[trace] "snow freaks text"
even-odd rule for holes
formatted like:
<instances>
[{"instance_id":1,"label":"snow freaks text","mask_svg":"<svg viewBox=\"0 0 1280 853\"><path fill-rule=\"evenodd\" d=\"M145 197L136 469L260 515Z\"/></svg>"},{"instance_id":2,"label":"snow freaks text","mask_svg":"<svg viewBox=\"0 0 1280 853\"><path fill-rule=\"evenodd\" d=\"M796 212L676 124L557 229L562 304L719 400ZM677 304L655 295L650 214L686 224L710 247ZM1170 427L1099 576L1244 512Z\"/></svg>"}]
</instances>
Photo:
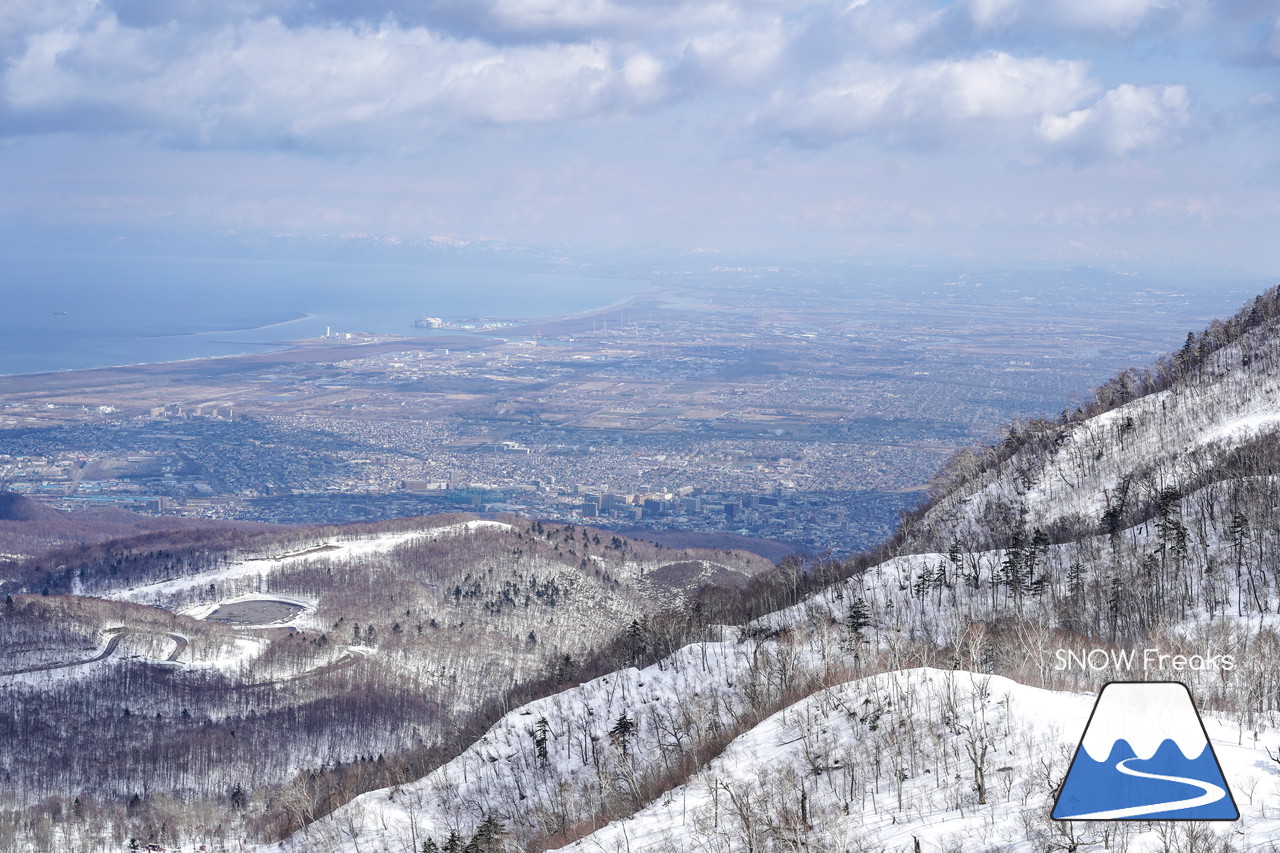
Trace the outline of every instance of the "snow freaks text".
<instances>
[{"instance_id":1,"label":"snow freaks text","mask_svg":"<svg viewBox=\"0 0 1280 853\"><path fill-rule=\"evenodd\" d=\"M1060 648L1055 651L1054 671L1080 670L1099 671L1105 670L1157 672L1231 672L1238 666L1234 656L1229 654L1168 654L1157 648L1131 649L1098 648L1088 649L1070 649Z\"/></svg>"}]
</instances>

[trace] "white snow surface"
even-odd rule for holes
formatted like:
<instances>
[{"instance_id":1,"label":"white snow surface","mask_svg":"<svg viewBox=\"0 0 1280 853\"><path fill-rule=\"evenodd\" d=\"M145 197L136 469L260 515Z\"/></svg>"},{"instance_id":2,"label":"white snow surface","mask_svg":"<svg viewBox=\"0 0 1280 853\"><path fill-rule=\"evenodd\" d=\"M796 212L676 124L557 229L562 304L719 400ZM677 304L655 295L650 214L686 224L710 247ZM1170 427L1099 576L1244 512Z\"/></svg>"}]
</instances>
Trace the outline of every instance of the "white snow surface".
<instances>
[{"instance_id":1,"label":"white snow surface","mask_svg":"<svg viewBox=\"0 0 1280 853\"><path fill-rule=\"evenodd\" d=\"M244 560L225 567L101 596L105 598L148 604L160 604L170 596L226 580L253 577L265 578L287 563L302 560L346 560L371 554L387 552L414 541L435 539L461 535L483 529L512 529L509 524L485 520L473 520L427 530L379 534L370 536L321 542L298 553ZM328 548L322 552L313 548Z\"/></svg>"},{"instance_id":2,"label":"white snow surface","mask_svg":"<svg viewBox=\"0 0 1280 853\"><path fill-rule=\"evenodd\" d=\"M722 799L737 782L747 791L751 781L773 782L798 791L808 776L807 809L826 818L819 837L835 850L859 843L886 850L910 850L916 837L929 849L977 829L992 818L1008 820L1015 813L1009 804L994 804L988 809L945 808L944 799L921 787L933 788L932 772L923 773L899 809L897 799L846 815L822 801L839 799L838 780L821 778L840 765L843 751L869 735L866 728L857 724L855 712L871 699L901 706L915 704L911 715L923 726L941 725L955 713L957 732L987 713L1004 715L1001 726L1016 725L1027 742L1042 742L1048 755L1053 747L1072 744L1089 713L1090 698L1031 688L1001 677L966 672L919 668L882 674L819 691L769 718L737 739L692 779L630 817L616 821L559 851L674 851L701 848L709 825L742 820L715 815L717 791ZM1016 758L1003 750L999 761L1006 766ZM814 773L815 760L825 767L823 773ZM878 793L890 798L890 785Z\"/></svg>"},{"instance_id":3,"label":"white snow surface","mask_svg":"<svg viewBox=\"0 0 1280 853\"><path fill-rule=\"evenodd\" d=\"M1261 433L1273 430L1280 421L1280 411L1266 410L1245 415L1228 420L1203 434L1206 441L1225 441L1232 442L1253 437Z\"/></svg>"}]
</instances>

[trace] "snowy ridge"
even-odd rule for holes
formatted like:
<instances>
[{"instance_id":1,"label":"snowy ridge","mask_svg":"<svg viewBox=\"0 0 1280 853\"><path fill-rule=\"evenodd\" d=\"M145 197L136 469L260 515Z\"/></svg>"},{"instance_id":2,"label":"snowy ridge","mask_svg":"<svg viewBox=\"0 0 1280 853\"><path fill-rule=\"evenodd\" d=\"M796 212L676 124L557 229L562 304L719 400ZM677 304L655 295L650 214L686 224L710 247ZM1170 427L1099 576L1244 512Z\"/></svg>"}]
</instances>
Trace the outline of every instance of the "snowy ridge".
<instances>
[{"instance_id":1,"label":"snowy ridge","mask_svg":"<svg viewBox=\"0 0 1280 853\"><path fill-rule=\"evenodd\" d=\"M754 643L710 642L687 646L661 663L639 670L629 667L511 711L462 754L422 779L398 787L366 793L294 836L285 846L287 851L356 850L355 841L364 853L417 849L424 838L431 837L440 842L453 830L472 832L478 813L498 815L507 824L515 827L563 809L571 822L590 818L588 792L596 790L602 767L607 777L622 771L620 750L606 734L619 716L628 714L638 726L630 746L631 755L659 754L664 737L697 726L724 727L747 711L732 687L748 674L760 651ZM534 738L540 719L548 720L547 758L539 758Z\"/></svg>"},{"instance_id":2,"label":"snowy ridge","mask_svg":"<svg viewBox=\"0 0 1280 853\"><path fill-rule=\"evenodd\" d=\"M918 668L872 676L820 691L777 713L733 741L726 750L691 779L642 810L560 850L669 853L700 849L746 849L754 834L762 839L785 831L789 798L793 819L800 817L799 797L804 793L804 819L819 830L813 838L824 849L911 850L916 838L932 850L964 837L977 837L991 817L959 805L951 792L937 788L934 774L972 769L953 762L957 745L977 741L998 754L1005 773L1011 773L1019 750L1033 744L1037 750L1059 755L1088 715L1089 699L1028 687L1004 678L959 671ZM894 733L930 739L930 728L946 732L923 749L916 763L904 754L889 759L880 783L867 773L875 790L849 789L848 782L860 775L854 764L871 761L872 753L890 747ZM1008 788L1011 793L1026 785L1026 794L1038 800L1046 793L1028 779L1020 778ZM989 812L1009 821L1020 811L1014 804L1001 802ZM735 796L751 796L751 813L735 804ZM899 776L900 790L889 777Z\"/></svg>"},{"instance_id":3,"label":"snowy ridge","mask_svg":"<svg viewBox=\"0 0 1280 853\"><path fill-rule=\"evenodd\" d=\"M778 850L787 838L815 850L940 851L944 850L1048 850L1063 830L1048 817L1095 697L1034 688L1002 677L924 667L869 676L813 692L748 729L690 777L631 814L555 850L600 853L682 853L694 850ZM687 699L695 715L719 707L726 720L742 712L711 699L750 667L751 654L727 654L736 644L721 643L682 649L686 667L706 653L710 666L680 673L673 659L665 675L655 667L622 671L513 711L462 756L420 781L363 795L285 843L288 852L323 850L333 853L410 853L430 837L439 844L453 830L464 838L482 816L496 816L511 832L530 816L581 819L580 800L599 786L626 785L638 767L670 750L640 709L647 704L675 709ZM1207 719L1228 784L1253 793L1231 833L1253 850L1280 830L1265 804L1280 792L1275 773L1267 773L1265 744L1237 745L1235 728ZM641 723L628 757L619 757L603 737L594 748L610 755L591 758L588 731L594 719L601 735L621 709ZM1168 850L1157 826L1136 824L1118 829L1134 853ZM550 762L537 762L532 737L541 718L551 722ZM1116 849L1084 834L1077 850Z\"/></svg>"},{"instance_id":4,"label":"snowy ridge","mask_svg":"<svg viewBox=\"0 0 1280 853\"><path fill-rule=\"evenodd\" d=\"M101 596L105 598L149 604L159 604L174 595L232 579L265 578L287 563L302 560L346 560L388 551L416 541L463 535L485 529L513 529L508 524L485 520L473 520L465 522L421 531L400 532L325 542L301 552L274 557L245 560L226 567Z\"/></svg>"},{"instance_id":5,"label":"snowy ridge","mask_svg":"<svg viewBox=\"0 0 1280 853\"><path fill-rule=\"evenodd\" d=\"M1245 352L1259 343L1252 337L1215 351L1198 374L1162 391L1143 396L1083 422L1062 425L1048 442L1034 442L1020 449L1005 463L987 471L941 499L931 512L939 547L946 547L945 539L957 536L962 542L989 526L991 518L1006 519L1014 507L1025 511L1029 524L1044 527L1065 522L1096 528L1105 510L1114 505L1125 478L1139 470L1163 489L1178 489L1234 449L1280 429L1280 374L1259 369L1259 360Z\"/></svg>"}]
</instances>

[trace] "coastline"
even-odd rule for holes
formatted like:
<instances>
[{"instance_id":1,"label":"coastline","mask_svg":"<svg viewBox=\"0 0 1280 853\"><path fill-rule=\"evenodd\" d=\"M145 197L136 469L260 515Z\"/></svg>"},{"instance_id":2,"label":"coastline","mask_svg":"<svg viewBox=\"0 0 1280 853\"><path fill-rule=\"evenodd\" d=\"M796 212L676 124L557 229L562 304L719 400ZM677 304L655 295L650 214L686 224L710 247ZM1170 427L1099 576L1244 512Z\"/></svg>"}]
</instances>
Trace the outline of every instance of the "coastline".
<instances>
[{"instance_id":1,"label":"coastline","mask_svg":"<svg viewBox=\"0 0 1280 853\"><path fill-rule=\"evenodd\" d=\"M657 289L651 286L640 292L620 299L608 305L564 315L531 318L494 316L490 319L514 323L497 329L450 330L448 335L383 334L376 337L391 339L380 341L387 344L398 339L407 343L431 341L437 345L445 338L456 336L481 344L498 342L506 335L533 333L539 327L555 324L583 321L634 307L642 298L657 296ZM139 370L190 363L195 364L220 360L252 358L306 350L315 350L323 346L323 338L301 338L287 341L247 342L222 342L256 349L249 351L89 366L18 372L0 372L0 378L11 380L44 376L61 376L98 371ZM299 316L258 326L234 330L191 332L171 335L137 336L136 339L173 339L207 335L261 330L317 317L318 315L299 312ZM332 341L333 348L372 346L374 341Z\"/></svg>"},{"instance_id":2,"label":"coastline","mask_svg":"<svg viewBox=\"0 0 1280 853\"><path fill-rule=\"evenodd\" d=\"M349 358L372 351L406 348L431 348L444 344L453 349L479 348L494 343L476 336L464 336L460 333L454 337L443 336L437 339L414 338L388 339L367 342L302 339L280 344L270 351L207 356L128 364L24 373L0 374L0 389L10 393L47 393L62 387L79 387L82 380L92 385L105 387L139 375L189 372L193 375L249 368L267 361L273 364L317 361L329 358Z\"/></svg>"},{"instance_id":3,"label":"coastline","mask_svg":"<svg viewBox=\"0 0 1280 853\"><path fill-rule=\"evenodd\" d=\"M304 312L295 312L295 316L282 320L252 326L229 329L218 329L150 335L137 335L134 339L154 339L194 337L217 334L234 334L240 332L252 332L286 325L315 317L315 315Z\"/></svg>"},{"instance_id":4,"label":"coastline","mask_svg":"<svg viewBox=\"0 0 1280 853\"><path fill-rule=\"evenodd\" d=\"M586 331L585 322L636 308L647 299L658 299L661 295L660 289L652 285L646 289L605 306L565 315L536 318L521 318L513 325L499 329L483 330L476 330L475 335L496 338L512 335L521 335L545 333L548 327L553 327L551 331L563 334L572 334L576 331L571 327L578 322L584 323L582 331Z\"/></svg>"},{"instance_id":5,"label":"coastline","mask_svg":"<svg viewBox=\"0 0 1280 853\"><path fill-rule=\"evenodd\" d=\"M281 352L301 346L300 342L288 342L286 343L266 343L261 346L274 348L262 352L225 354L141 362L124 363L86 367L60 368L51 370L9 373L0 373L0 379L13 379L43 376L58 376L75 373L86 373L98 371L132 370L170 365L266 355L273 351Z\"/></svg>"}]
</instances>

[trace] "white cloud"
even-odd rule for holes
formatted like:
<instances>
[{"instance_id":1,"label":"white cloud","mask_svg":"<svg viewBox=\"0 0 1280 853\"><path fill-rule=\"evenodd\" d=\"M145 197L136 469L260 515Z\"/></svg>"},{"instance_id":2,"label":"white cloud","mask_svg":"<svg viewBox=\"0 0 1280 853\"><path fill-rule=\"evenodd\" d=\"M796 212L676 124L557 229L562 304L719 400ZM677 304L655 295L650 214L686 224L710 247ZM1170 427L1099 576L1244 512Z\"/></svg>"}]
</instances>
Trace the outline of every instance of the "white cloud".
<instances>
[{"instance_id":1,"label":"white cloud","mask_svg":"<svg viewBox=\"0 0 1280 853\"><path fill-rule=\"evenodd\" d=\"M626 22L627 10L605 0L495 0L490 6L490 12L496 18L516 27L534 30L568 28L597 29L605 25L614 25Z\"/></svg>"},{"instance_id":2,"label":"white cloud","mask_svg":"<svg viewBox=\"0 0 1280 853\"><path fill-rule=\"evenodd\" d=\"M1031 49L1060 48L1073 42L1086 50L1105 51L1119 47L1150 47L1173 48L1187 45L1189 39L1204 38L1201 47L1220 58L1239 57L1240 48L1231 46L1262 20L1274 15L1275 0L1080 0L950 0L951 17L948 28L954 44L971 40L1000 41L1005 46L1019 45Z\"/></svg>"},{"instance_id":3,"label":"white cloud","mask_svg":"<svg viewBox=\"0 0 1280 853\"><path fill-rule=\"evenodd\" d=\"M769 78L777 73L795 36L780 18L770 18L749 28L719 29L697 34L689 39L683 50L682 61L683 69L693 75L698 83L719 87L733 87L752 84Z\"/></svg>"},{"instance_id":4,"label":"white cloud","mask_svg":"<svg viewBox=\"0 0 1280 853\"><path fill-rule=\"evenodd\" d=\"M406 136L458 125L561 121L627 111L660 99L666 68L642 49L625 52L607 43L551 43L505 47L441 36L421 28L328 26L290 29L273 18L195 34L177 34L171 28L135 29L120 26L113 16L79 32L58 28L33 35L4 75L5 100L17 114L62 114L70 125L86 102L128 117L140 128L155 127L197 143L240 144L283 139L326 147L335 139L369 145L382 133L402 144Z\"/></svg>"},{"instance_id":5,"label":"white cloud","mask_svg":"<svg viewBox=\"0 0 1280 853\"><path fill-rule=\"evenodd\" d=\"M1039 125L1039 134L1050 146L1065 151L1080 160L1090 160L1105 156L1123 156L1146 149L1178 141L1192 123L1189 93L1183 85L1137 87L1131 84L1123 84L1108 91L1091 106L1059 114L1046 115Z\"/></svg>"},{"instance_id":6,"label":"white cloud","mask_svg":"<svg viewBox=\"0 0 1280 853\"><path fill-rule=\"evenodd\" d=\"M1019 17L1022 11L1022 5L1021 0L968 0L967 6L969 14L975 25L981 30L1000 28L1009 25Z\"/></svg>"},{"instance_id":7,"label":"white cloud","mask_svg":"<svg viewBox=\"0 0 1280 853\"><path fill-rule=\"evenodd\" d=\"M1124 36L1133 35L1160 22L1202 20L1208 11L1205 0L964 0L963 5L969 18L980 31L998 30L1022 26L1030 32L1050 33L1054 32L1101 33Z\"/></svg>"},{"instance_id":8,"label":"white cloud","mask_svg":"<svg viewBox=\"0 0 1280 853\"><path fill-rule=\"evenodd\" d=\"M668 31L688 33L739 26L756 12L769 13L771 5L786 5L784 0L780 3L745 4L737 2L656 2L652 0L525 0L487 0L476 5L487 6L488 18L503 29L512 32L539 33L555 32L607 36L637 36Z\"/></svg>"},{"instance_id":9,"label":"white cloud","mask_svg":"<svg viewBox=\"0 0 1280 853\"><path fill-rule=\"evenodd\" d=\"M1080 158L1129 153L1173 137L1190 121L1185 88L1120 86L1091 77L1086 51L1046 48L1044 33L1054 25L1127 31L1156 18L1159 10L1188 13L1206 0L860 0L438 0L407 24L397 2L305 4L303 0L237 0L234 15L201 18L199 3L131 3L123 24L106 0L16 0L0 4L0 43L13 47L0 71L0 133L10 136L58 131L143 131L182 145L400 151L421 148L438 134L467 135L484 126L590 122L596 118L633 117L679 101L714 106L720 128L733 110L758 131L820 146L851 137L944 146L985 133L1005 151L1039 140ZM1020 56L1010 46L1025 38L1037 50Z\"/></svg>"},{"instance_id":10,"label":"white cloud","mask_svg":"<svg viewBox=\"0 0 1280 853\"><path fill-rule=\"evenodd\" d=\"M890 67L866 63L850 63L802 94L780 93L761 119L761 123L785 135L818 145L864 132L895 137L930 137L1002 125L1016 133L1031 130L1044 114L1072 107L1097 87L1088 78L1086 64L1079 61L1020 58L994 51L974 58L931 62L912 67Z\"/></svg>"},{"instance_id":11,"label":"white cloud","mask_svg":"<svg viewBox=\"0 0 1280 853\"><path fill-rule=\"evenodd\" d=\"M852 43L851 47L862 55L870 55L884 58L908 56L937 33L947 20L950 9L945 6L933 8L908 0L908 2L888 3L879 2L855 5L847 10L843 24Z\"/></svg>"},{"instance_id":12,"label":"white cloud","mask_svg":"<svg viewBox=\"0 0 1280 853\"><path fill-rule=\"evenodd\" d=\"M1221 199L1198 196L1183 195L1174 197L1161 197L1148 199L1144 208L1149 214L1165 219L1190 219L1206 222L1223 215L1224 211Z\"/></svg>"},{"instance_id":13,"label":"white cloud","mask_svg":"<svg viewBox=\"0 0 1280 853\"><path fill-rule=\"evenodd\" d=\"M1181 4L1174 0L1058 0L1053 5L1054 15L1063 23L1084 29L1112 30L1124 33L1135 30L1150 15L1161 10L1175 8Z\"/></svg>"},{"instance_id":14,"label":"white cloud","mask_svg":"<svg viewBox=\"0 0 1280 853\"><path fill-rule=\"evenodd\" d=\"M65 0L59 3L48 0L5 0L0 6L0 46L6 45L28 33L37 32L60 26L76 26L93 15L97 4L94 0Z\"/></svg>"}]
</instances>

